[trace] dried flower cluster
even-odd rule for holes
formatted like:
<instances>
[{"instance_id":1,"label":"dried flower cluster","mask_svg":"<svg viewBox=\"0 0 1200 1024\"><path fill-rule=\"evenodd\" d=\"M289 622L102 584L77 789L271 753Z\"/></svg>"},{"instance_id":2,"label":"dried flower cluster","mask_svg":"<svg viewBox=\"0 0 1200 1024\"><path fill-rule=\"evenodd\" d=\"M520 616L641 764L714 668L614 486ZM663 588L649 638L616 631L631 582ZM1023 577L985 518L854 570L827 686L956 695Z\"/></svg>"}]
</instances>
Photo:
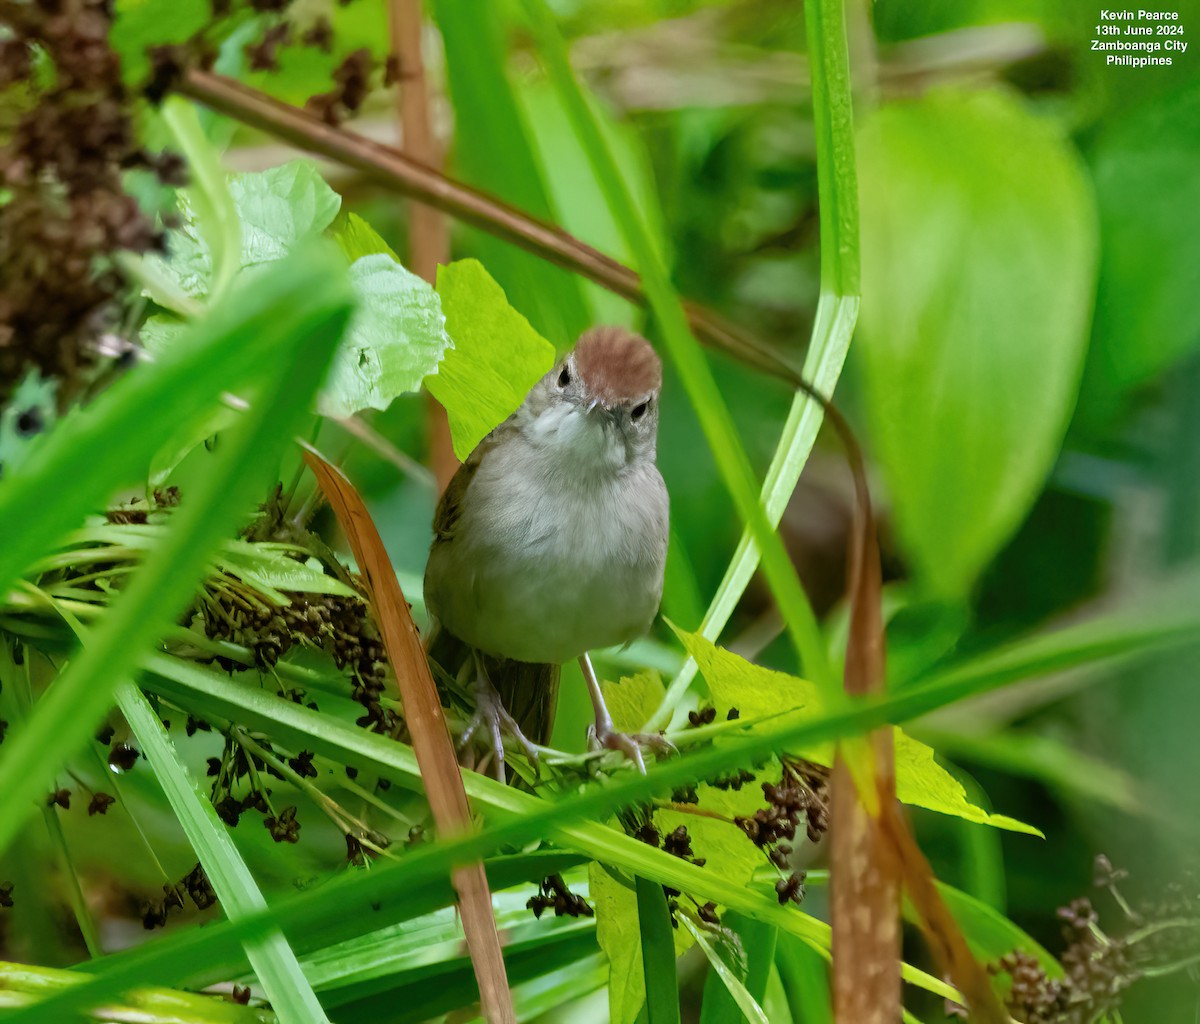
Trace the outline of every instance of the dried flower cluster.
<instances>
[{"instance_id":1,"label":"dried flower cluster","mask_svg":"<svg viewBox=\"0 0 1200 1024\"><path fill-rule=\"evenodd\" d=\"M0 7L0 85L23 109L0 153L0 187L9 191L9 200L0 206L0 281L0 405L29 368L60 381L59 401L62 406L82 388L97 359L97 340L115 321L115 308L127 285L112 258L121 251L140 253L162 248L163 237L122 186L121 172L136 167L152 169L165 183L180 183L183 167L177 157L151 155L138 142L117 55L108 44L113 12L110 0L40 0L36 4L5 1ZM53 70L35 69L34 51L44 55Z\"/></svg>"},{"instance_id":2,"label":"dried flower cluster","mask_svg":"<svg viewBox=\"0 0 1200 1024\"><path fill-rule=\"evenodd\" d=\"M782 761L781 781L777 784L762 782L762 790L768 804L752 816L735 818L735 822L756 845L765 849L786 840L792 841L803 820L808 841L817 843L827 830L829 821L828 800L829 768L803 759L784 757Z\"/></svg>"},{"instance_id":3,"label":"dried flower cluster","mask_svg":"<svg viewBox=\"0 0 1200 1024\"><path fill-rule=\"evenodd\" d=\"M1080 898L1056 912L1064 924L1063 978L1051 978L1037 957L1023 949L1010 952L989 967L991 973L1009 978L1005 1005L1014 1018L1028 1024L1091 1024L1119 1013L1123 993L1149 970L1158 975L1193 965L1200 954L1200 885L1174 883L1160 901L1134 909L1118 887L1128 874L1115 869L1103 854L1096 859L1096 887L1107 890L1124 917L1121 929L1105 930L1090 899ZM965 1016L963 1008L951 1005L947 1011L957 1016Z\"/></svg>"},{"instance_id":4,"label":"dried flower cluster","mask_svg":"<svg viewBox=\"0 0 1200 1024\"><path fill-rule=\"evenodd\" d=\"M188 896L198 910L205 910L217 904L217 898L201 865L197 863L193 869L177 884L163 884L163 898L158 901L146 902L140 909L144 929L151 930L165 925L170 911L185 908L184 895Z\"/></svg>"},{"instance_id":5,"label":"dried flower cluster","mask_svg":"<svg viewBox=\"0 0 1200 1024\"><path fill-rule=\"evenodd\" d=\"M547 909L553 909L556 917L568 916L575 917L594 917L594 911L584 898L570 891L560 874L553 874L546 877L540 885L539 892L528 900L526 905L538 920Z\"/></svg>"}]
</instances>

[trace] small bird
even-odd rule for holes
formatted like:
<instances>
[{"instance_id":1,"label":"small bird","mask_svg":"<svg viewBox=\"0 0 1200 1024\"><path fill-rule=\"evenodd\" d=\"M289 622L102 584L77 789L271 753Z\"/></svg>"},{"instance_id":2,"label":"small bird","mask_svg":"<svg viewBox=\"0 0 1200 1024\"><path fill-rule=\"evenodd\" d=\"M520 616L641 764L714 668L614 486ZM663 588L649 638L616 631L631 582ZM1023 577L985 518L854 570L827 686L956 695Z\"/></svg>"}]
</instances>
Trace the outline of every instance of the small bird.
<instances>
[{"instance_id":1,"label":"small bird","mask_svg":"<svg viewBox=\"0 0 1200 1024\"><path fill-rule=\"evenodd\" d=\"M508 731L536 758L535 743L545 743L552 723L560 665L579 658L595 710L594 744L623 751L642 768L640 739L615 732L587 653L592 649L626 644L647 632L660 605L669 528L668 493L655 463L662 365L648 341L622 328L606 326L584 332L573 351L533 387L521 407L479 445L451 480L437 510L425 582L426 604L435 623L430 646L440 630L470 649L459 677L475 668L476 714L463 736L464 744L480 727L486 729L499 779L504 779L502 731ZM531 743L521 726L536 734Z\"/></svg>"}]
</instances>

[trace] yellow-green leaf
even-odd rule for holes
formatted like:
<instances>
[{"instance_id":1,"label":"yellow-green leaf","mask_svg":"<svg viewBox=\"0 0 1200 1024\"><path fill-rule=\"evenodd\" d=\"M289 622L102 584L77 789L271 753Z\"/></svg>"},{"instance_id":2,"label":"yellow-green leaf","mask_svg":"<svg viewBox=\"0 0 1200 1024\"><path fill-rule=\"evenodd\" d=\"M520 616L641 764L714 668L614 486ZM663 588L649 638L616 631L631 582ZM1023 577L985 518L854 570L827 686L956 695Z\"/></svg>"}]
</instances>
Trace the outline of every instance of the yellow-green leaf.
<instances>
[{"instance_id":1,"label":"yellow-green leaf","mask_svg":"<svg viewBox=\"0 0 1200 1024\"><path fill-rule=\"evenodd\" d=\"M743 720L752 721L789 715L818 717L823 711L816 687L809 681L759 666L713 644L702 636L673 628L704 676L719 717L723 718L732 706L738 709ZM933 749L895 729L897 795L902 802L1006 830L1042 835L1037 829L1009 817L991 814L969 801L963 788L951 774L937 762ZM832 750L827 747L795 752L823 764L831 764Z\"/></svg>"},{"instance_id":2,"label":"yellow-green leaf","mask_svg":"<svg viewBox=\"0 0 1200 1024\"><path fill-rule=\"evenodd\" d=\"M447 410L455 456L464 461L483 438L520 406L531 387L554 365L555 348L532 328L526 319L509 304L503 290L478 260L466 259L438 268L437 290L454 348L447 351L436 371L425 379L426 386Z\"/></svg>"}]
</instances>

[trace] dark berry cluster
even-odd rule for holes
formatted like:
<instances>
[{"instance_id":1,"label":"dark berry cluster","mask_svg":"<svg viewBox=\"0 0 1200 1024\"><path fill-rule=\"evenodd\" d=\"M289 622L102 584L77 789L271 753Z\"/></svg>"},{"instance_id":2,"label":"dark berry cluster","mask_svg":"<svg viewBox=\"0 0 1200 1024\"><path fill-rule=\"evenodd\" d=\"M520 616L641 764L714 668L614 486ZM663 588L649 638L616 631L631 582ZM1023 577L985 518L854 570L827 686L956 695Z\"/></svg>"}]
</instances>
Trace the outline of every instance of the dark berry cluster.
<instances>
[{"instance_id":1,"label":"dark berry cluster","mask_svg":"<svg viewBox=\"0 0 1200 1024\"><path fill-rule=\"evenodd\" d=\"M148 902L142 905L140 911L144 929L151 930L165 925L170 911L183 909L185 905L184 895L188 896L198 910L205 910L217 904L217 898L201 865L198 863L179 883L163 885L163 896L161 900Z\"/></svg>"},{"instance_id":2,"label":"dark berry cluster","mask_svg":"<svg viewBox=\"0 0 1200 1024\"><path fill-rule=\"evenodd\" d=\"M334 87L328 91L313 96L306 102L306 109L330 125L335 126L359 111L370 92L375 63L369 49L361 48L350 53L333 72Z\"/></svg>"},{"instance_id":3,"label":"dark berry cluster","mask_svg":"<svg viewBox=\"0 0 1200 1024\"><path fill-rule=\"evenodd\" d=\"M762 791L769 805L748 817L736 817L735 822L756 845L765 849L784 840L793 841L802 819L809 842L818 842L828 828L829 817L828 800L829 769L800 758L782 758L782 777L778 784L762 782Z\"/></svg>"},{"instance_id":4,"label":"dark berry cluster","mask_svg":"<svg viewBox=\"0 0 1200 1024\"><path fill-rule=\"evenodd\" d=\"M528 900L526 906L533 911L535 917L539 919L547 909L553 909L556 917L568 916L573 917L594 917L594 911L584 898L570 891L560 874L553 874L546 877L540 885L539 892Z\"/></svg>"},{"instance_id":5,"label":"dark berry cluster","mask_svg":"<svg viewBox=\"0 0 1200 1024\"><path fill-rule=\"evenodd\" d=\"M259 668L270 669L297 644L325 650L340 669L349 669L353 697L366 711L358 721L359 726L394 735L399 724L395 713L381 703L387 677L385 653L379 634L366 602L362 598L290 592L288 605L278 606L234 580L229 585L207 586L198 608L207 637L227 641L252 650ZM217 656L214 660L230 671L244 667L228 658Z\"/></svg>"},{"instance_id":6,"label":"dark berry cluster","mask_svg":"<svg viewBox=\"0 0 1200 1024\"><path fill-rule=\"evenodd\" d=\"M211 795L211 800L221 820L231 827L237 826L243 813L254 811L268 817L272 812L269 802L270 790L264 786L264 775L282 779L281 774L261 757L247 751L235 740L227 735L222 756L208 758L207 775L214 779ZM269 751L271 745L263 739L261 746ZM299 823L294 823L293 831L298 833Z\"/></svg>"},{"instance_id":7,"label":"dark berry cluster","mask_svg":"<svg viewBox=\"0 0 1200 1024\"><path fill-rule=\"evenodd\" d=\"M0 885L0 908L11 908L14 904L13 898L14 886L13 882L2 882Z\"/></svg>"},{"instance_id":8,"label":"dark berry cluster","mask_svg":"<svg viewBox=\"0 0 1200 1024\"><path fill-rule=\"evenodd\" d=\"M116 306L127 285L112 257L119 252L141 253L162 248L164 238L123 187L122 173L129 168L149 168L168 184L180 183L183 169L178 157L149 154L137 139L118 57L109 42L114 7L110 0L40 0L36 3L0 3L0 90L20 84L31 97L0 147L0 189L8 193L0 209L0 402L31 367L60 382L59 403L64 407L86 384L97 361L101 336L117 322ZM48 67L35 66L34 53L44 58Z\"/></svg>"}]
</instances>

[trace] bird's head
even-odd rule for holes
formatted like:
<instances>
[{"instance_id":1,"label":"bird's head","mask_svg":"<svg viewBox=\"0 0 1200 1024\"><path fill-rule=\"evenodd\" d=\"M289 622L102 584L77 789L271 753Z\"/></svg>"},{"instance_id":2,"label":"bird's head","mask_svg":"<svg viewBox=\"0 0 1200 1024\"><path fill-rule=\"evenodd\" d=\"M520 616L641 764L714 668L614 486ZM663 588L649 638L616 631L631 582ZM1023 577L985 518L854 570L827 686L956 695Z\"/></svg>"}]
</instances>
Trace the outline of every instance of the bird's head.
<instances>
[{"instance_id":1,"label":"bird's head","mask_svg":"<svg viewBox=\"0 0 1200 1024\"><path fill-rule=\"evenodd\" d=\"M560 447L587 468L619 470L634 462L655 457L662 364L647 340L619 326L600 326L583 333L572 352L558 364L532 389L523 409L530 436L539 445Z\"/></svg>"}]
</instances>

